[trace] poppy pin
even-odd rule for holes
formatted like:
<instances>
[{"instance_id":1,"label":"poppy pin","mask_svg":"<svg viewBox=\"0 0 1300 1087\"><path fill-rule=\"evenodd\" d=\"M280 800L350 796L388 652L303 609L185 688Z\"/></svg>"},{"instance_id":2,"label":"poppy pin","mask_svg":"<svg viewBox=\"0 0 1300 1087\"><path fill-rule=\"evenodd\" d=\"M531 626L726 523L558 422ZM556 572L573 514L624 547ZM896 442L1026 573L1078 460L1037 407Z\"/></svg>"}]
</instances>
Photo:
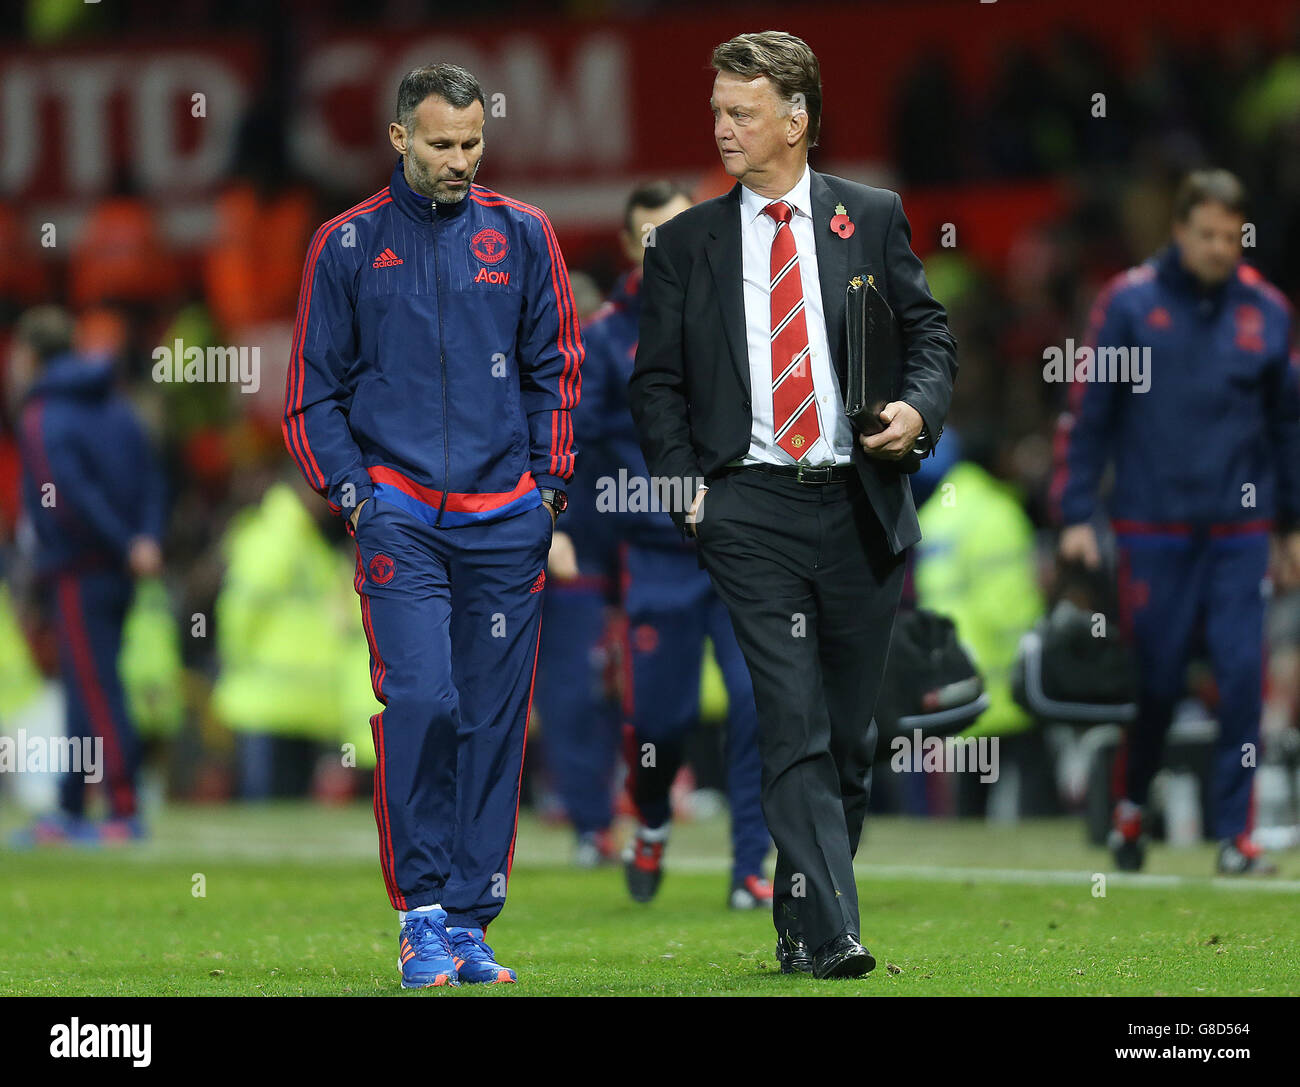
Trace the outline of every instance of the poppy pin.
<instances>
[{"instance_id":1,"label":"poppy pin","mask_svg":"<svg viewBox=\"0 0 1300 1087\"><path fill-rule=\"evenodd\" d=\"M830 221L830 227L842 238L847 239L852 236L855 227L842 203L835 206L835 214Z\"/></svg>"}]
</instances>

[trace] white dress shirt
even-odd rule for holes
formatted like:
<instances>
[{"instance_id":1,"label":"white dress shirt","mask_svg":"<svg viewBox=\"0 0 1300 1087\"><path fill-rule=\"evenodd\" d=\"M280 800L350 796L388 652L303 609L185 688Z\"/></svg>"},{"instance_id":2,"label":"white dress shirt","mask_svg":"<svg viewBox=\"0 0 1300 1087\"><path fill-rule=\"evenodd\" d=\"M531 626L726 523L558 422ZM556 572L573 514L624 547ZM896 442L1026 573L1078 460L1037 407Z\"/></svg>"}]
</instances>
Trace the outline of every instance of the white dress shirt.
<instances>
[{"instance_id":1,"label":"white dress shirt","mask_svg":"<svg viewBox=\"0 0 1300 1087\"><path fill-rule=\"evenodd\" d=\"M752 423L750 448L742 463L827 465L849 463L853 437L831 358L822 303L812 211L809 169L806 165L801 178L790 192L779 198L794 209L790 223L798 255L804 301L803 309L810 348L810 364L821 436L797 463L774 439L771 357L770 269L771 249L778 223L762 210L776 200L759 195L742 185L740 203L745 322L751 387Z\"/></svg>"}]
</instances>

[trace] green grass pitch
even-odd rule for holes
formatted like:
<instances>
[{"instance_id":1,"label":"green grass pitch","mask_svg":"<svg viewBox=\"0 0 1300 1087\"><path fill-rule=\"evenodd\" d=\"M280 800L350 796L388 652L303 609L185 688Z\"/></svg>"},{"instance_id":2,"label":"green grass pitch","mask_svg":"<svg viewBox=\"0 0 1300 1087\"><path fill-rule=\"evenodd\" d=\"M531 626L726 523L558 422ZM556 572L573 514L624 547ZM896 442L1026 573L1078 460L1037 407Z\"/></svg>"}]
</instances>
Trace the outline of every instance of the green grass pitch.
<instances>
[{"instance_id":1,"label":"green grass pitch","mask_svg":"<svg viewBox=\"0 0 1300 1087\"><path fill-rule=\"evenodd\" d=\"M568 868L569 831L523 821L507 907L489 935L501 961L519 970L520 985L400 993L396 964L397 922L384 897L368 804L339 809L277 806L167 809L153 818L154 838L142 846L100 852L73 849L0 854L0 995L396 995L422 999L512 998L524 995L1300 995L1300 855L1284 854L1278 879L1244 883L1211 879L1213 848L1154 849L1146 872L1136 878L1111 874L1107 853L1086 846L1077 820L1053 820L1008 827L898 819L872 820L858 861L864 937L880 965L866 980L829 982L778 973L768 915L727 911L726 818L676 827L661 896L647 907L628 901L618 867L586 872ZM1094 894L1094 874L1108 872L1104 898ZM0 827L7 834L17 823L11 814Z\"/></svg>"}]
</instances>

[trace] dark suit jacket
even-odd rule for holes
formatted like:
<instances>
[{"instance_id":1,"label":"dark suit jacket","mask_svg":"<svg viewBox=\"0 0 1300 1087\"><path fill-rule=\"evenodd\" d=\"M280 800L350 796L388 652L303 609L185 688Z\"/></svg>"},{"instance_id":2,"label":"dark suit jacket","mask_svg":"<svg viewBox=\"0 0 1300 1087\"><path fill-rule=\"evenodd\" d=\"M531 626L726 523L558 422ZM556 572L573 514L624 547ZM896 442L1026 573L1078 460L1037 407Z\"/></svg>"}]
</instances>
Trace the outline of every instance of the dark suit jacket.
<instances>
[{"instance_id":1,"label":"dark suit jacket","mask_svg":"<svg viewBox=\"0 0 1300 1087\"><path fill-rule=\"evenodd\" d=\"M630 404L651 476L674 480L709 479L749 449L752 418L743 293L739 182L727 194L692 207L659 227L645 255L639 339L634 371L629 384ZM948 330L945 309L931 295L921 263L910 248L910 231L898 194L812 171L810 182L821 292L830 350L843 397L846 377L845 289L852 275L871 273L900 323L904 357L900 398L920 412L932 441L938 440L949 406L957 366L954 340ZM909 483L899 463L867 457L855 440L852 458L894 554L919 541L920 533ZM829 227L837 202L844 205L855 231L845 240ZM686 507L670 511L681 528L695 488L686 486Z\"/></svg>"}]
</instances>

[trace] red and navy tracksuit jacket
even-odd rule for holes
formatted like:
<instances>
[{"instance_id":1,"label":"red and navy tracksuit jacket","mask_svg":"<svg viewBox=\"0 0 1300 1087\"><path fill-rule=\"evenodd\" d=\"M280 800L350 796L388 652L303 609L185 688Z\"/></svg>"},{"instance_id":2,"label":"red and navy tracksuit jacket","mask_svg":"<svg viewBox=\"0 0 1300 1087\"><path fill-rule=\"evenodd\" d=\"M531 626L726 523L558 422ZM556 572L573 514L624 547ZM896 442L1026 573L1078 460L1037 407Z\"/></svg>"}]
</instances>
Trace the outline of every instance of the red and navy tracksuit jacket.
<instances>
[{"instance_id":1,"label":"red and navy tracksuit jacket","mask_svg":"<svg viewBox=\"0 0 1300 1087\"><path fill-rule=\"evenodd\" d=\"M576 451L570 415L579 398L582 349L574 301L554 231L542 211L475 184L460 203L436 206L406 184L400 159L387 188L320 227L309 246L286 386L285 441L303 473L337 512L376 494L432 525L448 527L507 518L539 503L538 487L563 488L573 471Z\"/></svg>"},{"instance_id":2,"label":"red and navy tracksuit jacket","mask_svg":"<svg viewBox=\"0 0 1300 1087\"><path fill-rule=\"evenodd\" d=\"M115 392L113 366L68 355L51 361L25 397L18 428L23 468L23 509L35 532L34 564L38 574L51 575L99 570L123 573L130 540L141 534L161 541L165 511L165 486L161 469L130 403ZM51 498L42 489L45 483L55 484Z\"/></svg>"},{"instance_id":3,"label":"red and navy tracksuit jacket","mask_svg":"<svg viewBox=\"0 0 1300 1087\"><path fill-rule=\"evenodd\" d=\"M34 535L33 565L42 582L53 591L66 711L67 736L102 738L105 782L113 815L133 816L140 743L128 714L117 667L123 626L134 589L126 564L129 545L138 535L162 540L165 512L165 477L128 400L114 392L113 366L69 355L51 360L25 398L18 424L24 517ZM69 773L60 784L60 805L67 814L80 817L84 809L84 777Z\"/></svg>"},{"instance_id":4,"label":"red and navy tracksuit jacket","mask_svg":"<svg viewBox=\"0 0 1300 1087\"><path fill-rule=\"evenodd\" d=\"M1241 263L1232 277L1213 291L1203 291L1182 265L1176 246L1113 279L1091 308L1087 345L1151 347L1151 387L1146 393L1134 393L1122 383L1080 382L1071 386L1069 409L1059 428L1052 498L1061 523L1069 525L1090 521L1098 506L1098 488L1107 460L1114 460L1115 482L1107 510L1119 526L1185 524L1240 526L1268 521L1290 526L1300 515L1300 396L1291 356L1291 314L1287 299L1250 266Z\"/></svg>"},{"instance_id":5,"label":"red and navy tracksuit jacket","mask_svg":"<svg viewBox=\"0 0 1300 1087\"><path fill-rule=\"evenodd\" d=\"M1097 489L1108 461L1114 464L1114 487L1107 504L1117 543L1120 624L1135 646L1140 671L1140 713L1119 768L1118 792L1142 804L1160 761L1173 710L1185 693L1185 668L1196 637L1202 635L1215 671L1219 731L1213 786L1215 834L1225 840L1249 829L1253 761L1243 768L1242 745L1258 743L1269 530L1293 528L1300 513L1300 386L1291 353L1292 320L1289 303L1255 269L1241 263L1226 282L1207 290L1182 266L1178 248L1171 245L1154 259L1112 280L1091 310L1088 347L1150 347L1150 388L1141 394L1118 382L1076 382L1058 431L1052 498L1062 524L1089 522L1098 507Z\"/></svg>"}]
</instances>

